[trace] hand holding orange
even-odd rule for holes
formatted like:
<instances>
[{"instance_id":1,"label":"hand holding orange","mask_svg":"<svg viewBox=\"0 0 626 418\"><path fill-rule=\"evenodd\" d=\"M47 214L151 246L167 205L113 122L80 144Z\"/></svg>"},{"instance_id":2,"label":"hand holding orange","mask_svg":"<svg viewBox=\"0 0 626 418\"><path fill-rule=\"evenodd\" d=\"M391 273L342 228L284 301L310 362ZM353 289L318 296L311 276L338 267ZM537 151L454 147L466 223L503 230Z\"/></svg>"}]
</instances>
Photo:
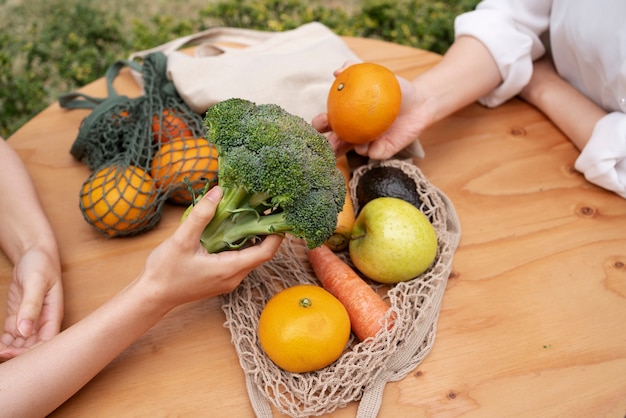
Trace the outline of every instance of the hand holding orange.
<instances>
[{"instance_id":1,"label":"hand holding orange","mask_svg":"<svg viewBox=\"0 0 626 418\"><path fill-rule=\"evenodd\" d=\"M327 109L328 121L333 130L342 140L354 144L361 144L370 142L378 137L392 125L399 113L402 97L400 85L394 73L384 66L373 63L359 63L350 66L337 75L331 87L327 101Z\"/></svg>"}]
</instances>

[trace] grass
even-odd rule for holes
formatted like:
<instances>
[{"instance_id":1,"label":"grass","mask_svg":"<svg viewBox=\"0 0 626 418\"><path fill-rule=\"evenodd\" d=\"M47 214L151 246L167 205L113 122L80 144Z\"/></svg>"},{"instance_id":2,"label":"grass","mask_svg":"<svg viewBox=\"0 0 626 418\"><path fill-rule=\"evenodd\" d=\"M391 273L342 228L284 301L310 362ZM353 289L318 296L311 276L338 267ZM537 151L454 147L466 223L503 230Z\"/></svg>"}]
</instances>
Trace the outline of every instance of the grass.
<instances>
[{"instance_id":1,"label":"grass","mask_svg":"<svg viewBox=\"0 0 626 418\"><path fill-rule=\"evenodd\" d=\"M174 38L215 26L229 26L278 31L290 29L314 20L322 22L340 35L360 36L381 39L443 53L453 40L452 26L455 15L475 7L478 0L262 0L138 0L131 2L120 0L99 1L89 0L0 0L0 136L8 137L23 124L56 100L60 94L74 90L102 76L113 60L127 57L131 52L156 46Z\"/></svg>"}]
</instances>

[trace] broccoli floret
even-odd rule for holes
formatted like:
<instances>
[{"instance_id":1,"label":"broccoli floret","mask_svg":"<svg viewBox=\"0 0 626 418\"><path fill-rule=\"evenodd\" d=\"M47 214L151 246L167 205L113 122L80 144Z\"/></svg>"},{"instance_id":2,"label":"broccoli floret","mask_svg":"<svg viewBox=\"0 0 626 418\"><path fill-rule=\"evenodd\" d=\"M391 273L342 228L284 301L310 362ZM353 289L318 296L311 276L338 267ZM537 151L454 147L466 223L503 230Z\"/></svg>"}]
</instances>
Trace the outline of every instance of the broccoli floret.
<instances>
[{"instance_id":1,"label":"broccoli floret","mask_svg":"<svg viewBox=\"0 0 626 418\"><path fill-rule=\"evenodd\" d=\"M207 112L204 120L207 130L207 138L217 147L219 163L218 183L223 189L223 197L217 208L214 218L206 227L201 238L202 245L211 253L240 247L253 238L271 234L289 234L306 240L308 248L320 246L332 235L345 198L345 183L341 173L336 166L336 159L327 139L303 119L273 104L258 104L242 99L229 99L212 106Z\"/></svg>"}]
</instances>

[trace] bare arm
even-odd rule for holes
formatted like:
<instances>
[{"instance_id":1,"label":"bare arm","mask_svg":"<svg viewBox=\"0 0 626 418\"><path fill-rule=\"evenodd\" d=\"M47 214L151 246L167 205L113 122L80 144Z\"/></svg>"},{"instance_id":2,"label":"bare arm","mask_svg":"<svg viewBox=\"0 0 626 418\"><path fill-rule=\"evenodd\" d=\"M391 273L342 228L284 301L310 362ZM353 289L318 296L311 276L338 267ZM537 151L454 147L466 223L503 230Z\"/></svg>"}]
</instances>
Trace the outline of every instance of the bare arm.
<instances>
[{"instance_id":1,"label":"bare arm","mask_svg":"<svg viewBox=\"0 0 626 418\"><path fill-rule=\"evenodd\" d=\"M439 63L428 71L414 79L412 83L416 90L420 110L428 115L426 127L438 121L476 101L496 88L502 81L497 64L484 44L474 37L462 36L455 41Z\"/></svg>"},{"instance_id":2,"label":"bare arm","mask_svg":"<svg viewBox=\"0 0 626 418\"><path fill-rule=\"evenodd\" d=\"M3 332L0 336L0 360L10 358L41 342L51 338L59 332L63 311L63 299L60 262L56 239L38 198L30 177L20 158L4 139L0 138L0 218L0 247L14 265L14 271L8 297L7 315Z\"/></svg>"},{"instance_id":3,"label":"bare arm","mask_svg":"<svg viewBox=\"0 0 626 418\"><path fill-rule=\"evenodd\" d=\"M596 123L608 113L606 112L560 77L551 63L550 57L547 56L535 62L532 77L529 83L520 94L520 97L540 110L576 145L578 149L582 150L591 136Z\"/></svg>"},{"instance_id":4,"label":"bare arm","mask_svg":"<svg viewBox=\"0 0 626 418\"><path fill-rule=\"evenodd\" d=\"M196 206L174 234L155 249L148 257L144 269L133 282L117 295L88 316L47 342L38 346L30 351L0 365L0 404L9 416L45 416L81 388L121 352L162 318L170 310L181 304L231 291L254 267L272 258L281 241L281 236L269 236L260 244L238 251L231 251L215 254L208 254L201 245L199 239L203 229L213 216L217 203L222 196L218 187L211 190ZM33 396L36 387L37 396Z\"/></svg>"}]
</instances>

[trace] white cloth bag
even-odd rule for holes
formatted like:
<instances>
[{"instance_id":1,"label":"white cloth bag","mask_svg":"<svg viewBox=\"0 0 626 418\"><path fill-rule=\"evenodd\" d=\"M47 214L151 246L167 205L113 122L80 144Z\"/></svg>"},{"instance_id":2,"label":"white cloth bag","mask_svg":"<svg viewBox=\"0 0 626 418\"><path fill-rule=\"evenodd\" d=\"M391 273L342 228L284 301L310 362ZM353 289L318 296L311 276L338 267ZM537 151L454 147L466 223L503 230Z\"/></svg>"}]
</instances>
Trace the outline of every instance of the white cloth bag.
<instances>
[{"instance_id":1,"label":"white cloth bag","mask_svg":"<svg viewBox=\"0 0 626 418\"><path fill-rule=\"evenodd\" d=\"M152 52L163 51L168 57L167 73L183 100L196 112L202 113L210 106L220 101L235 97L247 99L258 104L267 103L277 104L310 122L315 115L325 111L328 92L334 80L333 72L347 61L358 62L363 61L350 50L343 40L323 24L312 22L288 31L276 32L224 27L218 27L176 39L158 47L131 54L130 59L140 58ZM196 45L193 55L179 49ZM141 84L140 75L135 73L136 80Z\"/></svg>"}]
</instances>

